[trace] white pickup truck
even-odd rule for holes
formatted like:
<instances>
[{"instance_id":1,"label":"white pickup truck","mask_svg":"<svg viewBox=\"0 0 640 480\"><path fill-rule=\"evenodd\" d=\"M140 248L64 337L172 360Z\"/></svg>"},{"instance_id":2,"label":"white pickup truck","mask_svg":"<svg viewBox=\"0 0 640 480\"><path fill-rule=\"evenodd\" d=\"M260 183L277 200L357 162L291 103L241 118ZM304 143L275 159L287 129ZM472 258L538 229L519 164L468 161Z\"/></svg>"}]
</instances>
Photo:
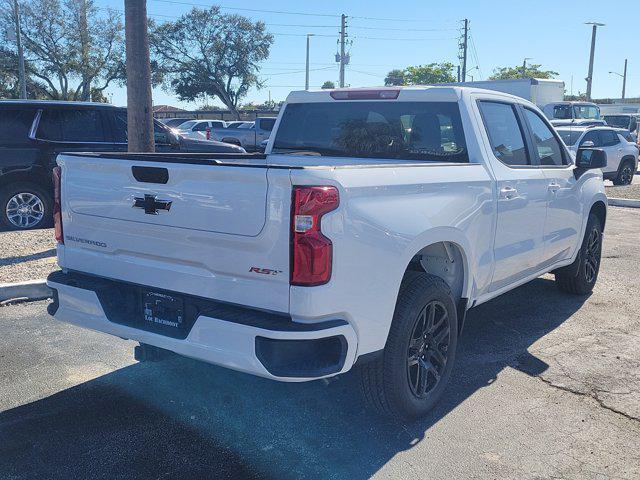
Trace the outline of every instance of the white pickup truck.
<instances>
[{"instance_id":1,"label":"white pickup truck","mask_svg":"<svg viewBox=\"0 0 640 480\"><path fill-rule=\"evenodd\" d=\"M607 164L604 151L593 148L578 149L575 162L538 107L520 98L487 90L453 87L363 89L291 93L279 116L264 155L137 154L62 154L57 159L55 222L60 270L47 279L56 296L48 311L59 320L140 342L139 359L167 351L280 381L305 381L338 375L358 366L366 399L382 413L413 418L427 412L440 397L449 378L467 310L550 271L561 289L572 294L590 293L597 279L607 203L600 168Z\"/></svg>"}]
</instances>

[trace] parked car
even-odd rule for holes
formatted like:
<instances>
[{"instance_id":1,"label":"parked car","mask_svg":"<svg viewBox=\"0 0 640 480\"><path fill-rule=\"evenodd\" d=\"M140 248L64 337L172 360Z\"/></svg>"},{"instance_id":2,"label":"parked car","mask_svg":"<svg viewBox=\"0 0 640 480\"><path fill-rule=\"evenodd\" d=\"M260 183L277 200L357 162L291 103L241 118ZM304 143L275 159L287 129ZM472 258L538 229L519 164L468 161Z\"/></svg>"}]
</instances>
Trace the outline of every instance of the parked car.
<instances>
[{"instance_id":1,"label":"parked car","mask_svg":"<svg viewBox=\"0 0 640 480\"><path fill-rule=\"evenodd\" d=\"M189 118L168 118L166 119L161 119L160 121L166 126L170 128L176 128L182 124L193 119Z\"/></svg>"},{"instance_id":2,"label":"parked car","mask_svg":"<svg viewBox=\"0 0 640 480\"><path fill-rule=\"evenodd\" d=\"M73 102L33 101L0 101L0 224L13 229L30 229L49 225L52 217L53 195L51 173L57 154L66 151L127 152L127 125L126 110L108 104ZM155 132L156 150L160 152L174 152L243 153L243 149L231 145L214 142L181 139L171 132L167 127L156 121L154 125Z\"/></svg>"},{"instance_id":3,"label":"parked car","mask_svg":"<svg viewBox=\"0 0 640 480\"><path fill-rule=\"evenodd\" d=\"M637 143L638 137L638 114L609 114L602 117L608 125L617 128L624 129L631 134L632 141Z\"/></svg>"},{"instance_id":4,"label":"parked car","mask_svg":"<svg viewBox=\"0 0 640 480\"><path fill-rule=\"evenodd\" d=\"M638 148L636 144L628 141L621 134L611 127L555 127L563 141L574 155L580 147L592 147L604 149L607 156L607 165L603 170L604 179L612 180L615 185L626 185L630 184L637 169L638 157Z\"/></svg>"},{"instance_id":5,"label":"parked car","mask_svg":"<svg viewBox=\"0 0 640 480\"><path fill-rule=\"evenodd\" d=\"M604 125L605 123L600 114L600 110L597 104L589 102L568 101L549 103L543 107L543 111L554 126L569 125L580 125L584 126L591 125Z\"/></svg>"},{"instance_id":6,"label":"parked car","mask_svg":"<svg viewBox=\"0 0 640 480\"><path fill-rule=\"evenodd\" d=\"M271 117L260 117L250 124L240 126L236 129L228 129L214 128L211 132L211 138L227 143L241 146L250 152L255 151L259 151L261 142L269 138L271 132L274 126L276 119Z\"/></svg>"},{"instance_id":7,"label":"parked car","mask_svg":"<svg viewBox=\"0 0 640 480\"><path fill-rule=\"evenodd\" d=\"M227 126L225 121L220 120L190 120L179 125L176 130L176 133L185 138L207 139L207 130L211 131L214 129L226 129Z\"/></svg>"},{"instance_id":8,"label":"parked car","mask_svg":"<svg viewBox=\"0 0 640 480\"><path fill-rule=\"evenodd\" d=\"M166 350L274 380L297 382L335 376L358 366L366 400L385 415L410 418L426 414L443 394L452 371L467 310L551 271L561 291L583 295L592 291L598 275L607 201L600 169L607 164L603 149L580 147L574 160L548 121L534 104L510 95L460 87L413 87L370 90L356 89L290 93L264 154L215 157L215 168L187 154L176 158L165 154L127 155L69 153L58 157L56 230L60 271L51 274L47 283L56 293L48 311L58 320L141 342L135 353L139 359L159 358Z\"/></svg>"}]
</instances>

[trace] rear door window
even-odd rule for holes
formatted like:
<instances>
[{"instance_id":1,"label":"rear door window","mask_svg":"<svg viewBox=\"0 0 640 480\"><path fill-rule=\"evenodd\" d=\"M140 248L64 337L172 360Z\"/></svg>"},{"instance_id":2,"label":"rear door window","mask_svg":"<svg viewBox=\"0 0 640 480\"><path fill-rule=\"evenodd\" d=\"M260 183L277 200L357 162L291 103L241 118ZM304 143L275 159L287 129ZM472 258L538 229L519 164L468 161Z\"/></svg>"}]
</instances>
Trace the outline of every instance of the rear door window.
<instances>
[{"instance_id":1,"label":"rear door window","mask_svg":"<svg viewBox=\"0 0 640 480\"><path fill-rule=\"evenodd\" d=\"M261 122L261 129L267 131L271 132L273 128L275 123L275 119L262 119Z\"/></svg>"},{"instance_id":2,"label":"rear door window","mask_svg":"<svg viewBox=\"0 0 640 480\"><path fill-rule=\"evenodd\" d=\"M565 157L563 153L563 148L552 130L542 118L537 113L525 107L524 112L531 131L531 135L541 166L561 166L566 164Z\"/></svg>"},{"instance_id":3,"label":"rear door window","mask_svg":"<svg viewBox=\"0 0 640 480\"><path fill-rule=\"evenodd\" d=\"M206 131L207 128L209 128L209 123L207 122L200 122L193 127L192 131Z\"/></svg>"},{"instance_id":4,"label":"rear door window","mask_svg":"<svg viewBox=\"0 0 640 480\"><path fill-rule=\"evenodd\" d=\"M29 135L35 116L36 111L32 109L0 109L0 146L10 146L30 145Z\"/></svg>"},{"instance_id":5,"label":"rear door window","mask_svg":"<svg viewBox=\"0 0 640 480\"><path fill-rule=\"evenodd\" d=\"M510 166L523 166L531 164L528 152L525 146L524 136L523 131L517 116L514 105L506 103L502 103L490 101L480 101L479 106L492 149L495 157L503 163Z\"/></svg>"},{"instance_id":6,"label":"rear door window","mask_svg":"<svg viewBox=\"0 0 640 480\"><path fill-rule=\"evenodd\" d=\"M377 158L451 162L469 162L468 154L458 104L453 102L347 101L292 104L286 106L274 143L273 153L306 154L363 158Z\"/></svg>"},{"instance_id":7,"label":"rear door window","mask_svg":"<svg viewBox=\"0 0 640 480\"><path fill-rule=\"evenodd\" d=\"M614 146L620 143L617 133L613 131L609 130L602 130L599 132L602 140L602 147Z\"/></svg>"},{"instance_id":8,"label":"rear door window","mask_svg":"<svg viewBox=\"0 0 640 480\"><path fill-rule=\"evenodd\" d=\"M70 109L61 109L59 110L45 110L42 115L38 130L38 137L41 138L54 141L77 142L87 143L104 142L108 141L105 122L101 112L99 110L85 109L74 110Z\"/></svg>"}]
</instances>

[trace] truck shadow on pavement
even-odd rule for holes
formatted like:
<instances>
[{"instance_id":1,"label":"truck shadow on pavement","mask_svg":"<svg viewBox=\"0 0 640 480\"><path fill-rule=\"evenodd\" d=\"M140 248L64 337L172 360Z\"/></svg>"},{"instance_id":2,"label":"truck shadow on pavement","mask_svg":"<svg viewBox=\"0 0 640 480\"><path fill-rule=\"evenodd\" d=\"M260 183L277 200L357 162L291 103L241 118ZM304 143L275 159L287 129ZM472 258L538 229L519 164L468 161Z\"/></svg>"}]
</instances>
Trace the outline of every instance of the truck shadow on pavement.
<instances>
[{"instance_id":1,"label":"truck shadow on pavement","mask_svg":"<svg viewBox=\"0 0 640 480\"><path fill-rule=\"evenodd\" d=\"M363 407L356 374L352 372L329 383L281 384L178 357L159 363L135 364L25 405L0 413L0 478L26 478L235 478L369 478L400 452L412 448L430 434L429 429L473 393L491 384L505 367L516 368L535 375L547 368L545 364L527 352L528 347L566 321L587 299L560 294L551 280L542 277L469 312L466 329L462 337L457 364L443 400L425 419L402 425L378 418Z\"/></svg>"}]
</instances>

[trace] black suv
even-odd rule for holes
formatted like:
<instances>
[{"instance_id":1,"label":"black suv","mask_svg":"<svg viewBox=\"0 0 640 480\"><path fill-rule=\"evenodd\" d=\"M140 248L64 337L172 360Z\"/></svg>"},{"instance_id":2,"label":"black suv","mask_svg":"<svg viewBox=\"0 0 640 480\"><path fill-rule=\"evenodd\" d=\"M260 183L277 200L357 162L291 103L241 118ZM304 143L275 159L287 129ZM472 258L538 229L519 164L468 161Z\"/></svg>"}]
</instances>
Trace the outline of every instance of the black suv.
<instances>
[{"instance_id":1,"label":"black suv","mask_svg":"<svg viewBox=\"0 0 640 480\"><path fill-rule=\"evenodd\" d=\"M123 152L127 151L127 114L125 109L106 104L76 102L8 100L0 102L0 224L12 229L30 229L46 226L51 223L53 195L51 175L57 154L68 151ZM156 152L167 152L245 153L243 149L233 145L203 140L186 139L175 134L167 127L156 121L155 126Z\"/></svg>"}]
</instances>

